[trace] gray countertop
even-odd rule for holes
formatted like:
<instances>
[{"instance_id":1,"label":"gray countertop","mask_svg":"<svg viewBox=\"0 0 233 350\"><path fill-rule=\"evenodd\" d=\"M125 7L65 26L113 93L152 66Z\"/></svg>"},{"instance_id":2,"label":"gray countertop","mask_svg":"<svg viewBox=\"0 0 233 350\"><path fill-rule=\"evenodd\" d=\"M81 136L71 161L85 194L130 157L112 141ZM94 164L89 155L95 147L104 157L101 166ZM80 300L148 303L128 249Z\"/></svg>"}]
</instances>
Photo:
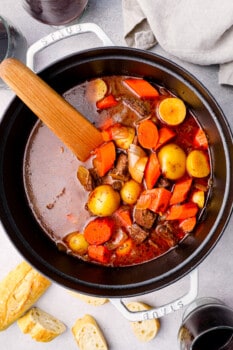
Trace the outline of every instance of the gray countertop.
<instances>
[{"instance_id":1,"label":"gray countertop","mask_svg":"<svg viewBox=\"0 0 233 350\"><path fill-rule=\"evenodd\" d=\"M76 319L87 313L91 314L96 318L104 333L111 350L128 350L157 349L161 350L178 349L177 334L182 318L183 310L176 311L161 318L161 328L157 337L149 343L140 343L132 333L129 323L110 302L100 307L90 306L75 298L65 289L53 282L52 286L38 302L37 305L65 322L68 328L67 332L50 343L45 344L37 343L28 336L21 333L16 323L0 334L0 348L5 350L46 349L78 349L70 330ZM233 257L232 253L233 241L232 225L233 218L231 218L221 239L204 261L198 266L199 278L199 297L204 296L217 297L233 308L233 286L232 282L233 270ZM222 109L233 131L233 87L218 85L218 66L199 66L187 63L170 56L157 45L152 51L171 59L192 73L210 92L215 98ZM106 33L115 45L126 45L123 38L123 26L121 6L121 0L90 0L88 8L79 22L85 23L90 22L98 24ZM21 1L7 0L0 0L0 14L6 17L23 32L29 45L55 30L53 27L39 23L28 15L22 7ZM56 60L75 51L101 45L93 34L84 34L80 36L70 38L53 46L38 54L36 61L36 69L39 70ZM135 300L147 302L153 306L161 305L174 299L183 294L188 287L189 279L187 276L167 287L155 292L137 297ZM7 272L23 259L8 239L0 226L0 279L5 276ZM0 90L0 116L3 115L14 95L10 90Z\"/></svg>"}]
</instances>

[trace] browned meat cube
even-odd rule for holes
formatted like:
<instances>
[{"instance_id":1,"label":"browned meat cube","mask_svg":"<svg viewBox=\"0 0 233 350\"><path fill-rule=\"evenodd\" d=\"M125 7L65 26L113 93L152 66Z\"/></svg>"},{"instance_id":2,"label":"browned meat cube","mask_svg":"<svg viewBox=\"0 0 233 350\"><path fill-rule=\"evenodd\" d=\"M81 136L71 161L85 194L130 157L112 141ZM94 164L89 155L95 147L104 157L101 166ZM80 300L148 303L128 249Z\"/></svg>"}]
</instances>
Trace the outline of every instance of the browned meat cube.
<instances>
[{"instance_id":1,"label":"browned meat cube","mask_svg":"<svg viewBox=\"0 0 233 350\"><path fill-rule=\"evenodd\" d=\"M171 186L171 182L167 179L163 177L160 177L157 183L157 187L167 188Z\"/></svg>"},{"instance_id":2,"label":"browned meat cube","mask_svg":"<svg viewBox=\"0 0 233 350\"><path fill-rule=\"evenodd\" d=\"M114 179L123 181L127 181L130 177L128 170L128 158L127 154L121 152L117 158L117 162L115 168L111 171L109 175Z\"/></svg>"},{"instance_id":3,"label":"browned meat cube","mask_svg":"<svg viewBox=\"0 0 233 350\"><path fill-rule=\"evenodd\" d=\"M138 244L142 243L147 237L148 237L149 233L138 225L137 224L133 224L131 227L130 234L131 238Z\"/></svg>"},{"instance_id":4,"label":"browned meat cube","mask_svg":"<svg viewBox=\"0 0 233 350\"><path fill-rule=\"evenodd\" d=\"M177 240L175 236L173 235L172 228L169 223L165 222L157 226L155 230L150 234L150 239L160 247L165 247L168 249L175 246L177 244Z\"/></svg>"},{"instance_id":5,"label":"browned meat cube","mask_svg":"<svg viewBox=\"0 0 233 350\"><path fill-rule=\"evenodd\" d=\"M134 220L136 223L144 228L149 229L152 227L157 217L157 214L147 209L139 209L135 208L134 213Z\"/></svg>"}]
</instances>

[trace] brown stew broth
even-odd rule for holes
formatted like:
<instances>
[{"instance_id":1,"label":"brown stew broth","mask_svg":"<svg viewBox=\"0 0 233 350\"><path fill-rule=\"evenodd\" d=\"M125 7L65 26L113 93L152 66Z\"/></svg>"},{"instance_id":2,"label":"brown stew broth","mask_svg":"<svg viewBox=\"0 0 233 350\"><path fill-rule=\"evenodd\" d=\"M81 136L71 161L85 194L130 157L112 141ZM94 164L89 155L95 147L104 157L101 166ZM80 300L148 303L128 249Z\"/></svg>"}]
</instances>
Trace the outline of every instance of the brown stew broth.
<instances>
[{"instance_id":1,"label":"brown stew broth","mask_svg":"<svg viewBox=\"0 0 233 350\"><path fill-rule=\"evenodd\" d=\"M73 232L83 232L87 223L94 219L86 207L89 194L80 183L77 177L77 170L80 165L84 165L88 169L93 167L92 163L93 155L86 163L81 163L43 123L37 122L29 138L25 153L24 164L24 175L25 189L29 204L36 219L45 232L57 245L61 249L84 260L99 263L89 257L87 253L80 255L73 252L67 244L66 237ZM158 129L165 125L157 116L156 107L158 101L173 95L163 87L153 84L159 92L160 96L154 99L140 99L122 82L126 77L119 76L103 77L108 89L107 94L112 94L118 102L117 106L106 109L97 110L96 103L88 89L89 81L85 82L76 86L64 94L65 99L91 120L98 128L103 129L112 124L120 123L126 126L136 127L139 121L149 117L156 122ZM123 255L117 255L111 245L111 240L102 244L109 249L110 257L105 264L112 266L124 266L141 263L155 258L175 247L188 233L181 229L178 220L167 222L162 215L157 215L155 222L147 238L139 243L133 239L130 253ZM193 140L195 134L200 127L199 122L187 107L186 119L179 125L171 128L177 133L171 142L180 146L187 154L194 149ZM204 178L193 178L191 191L195 188L203 188L205 192L205 206L207 201L211 174ZM151 231L155 232L156 227L161 224L169 226L169 232L159 235L155 239L151 240ZM133 213L134 205L127 205L131 211L133 222L134 218ZM168 189L172 191L175 181L170 181ZM196 216L200 221L201 208ZM204 151L210 162L208 149ZM120 225L114 218L115 226ZM117 154L123 150L117 149ZM163 180L163 174L158 181ZM123 153L128 153L124 149ZM130 236L126 229L126 234Z\"/></svg>"}]
</instances>

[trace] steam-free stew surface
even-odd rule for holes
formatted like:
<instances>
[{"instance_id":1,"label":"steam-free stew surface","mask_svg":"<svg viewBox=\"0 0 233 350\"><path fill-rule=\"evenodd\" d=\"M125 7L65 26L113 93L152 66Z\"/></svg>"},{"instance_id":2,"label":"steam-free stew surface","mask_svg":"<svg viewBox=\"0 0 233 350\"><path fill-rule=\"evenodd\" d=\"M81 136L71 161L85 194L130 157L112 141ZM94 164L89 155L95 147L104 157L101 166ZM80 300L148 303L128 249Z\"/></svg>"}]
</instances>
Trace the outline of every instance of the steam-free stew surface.
<instances>
[{"instance_id":1,"label":"steam-free stew surface","mask_svg":"<svg viewBox=\"0 0 233 350\"><path fill-rule=\"evenodd\" d=\"M207 137L197 120L183 101L165 88L141 79L121 76L110 76L87 81L76 86L64 94L65 98L93 121L102 132L103 144L94 151L86 163L80 163L75 157L52 133L46 126L38 122L31 133L25 153L24 168L25 189L32 212L43 229L60 249L79 258L96 263L115 266L122 266L141 263L155 258L173 248L187 235L193 233L201 218L201 214L206 205L211 181L211 169Z\"/></svg>"}]
</instances>

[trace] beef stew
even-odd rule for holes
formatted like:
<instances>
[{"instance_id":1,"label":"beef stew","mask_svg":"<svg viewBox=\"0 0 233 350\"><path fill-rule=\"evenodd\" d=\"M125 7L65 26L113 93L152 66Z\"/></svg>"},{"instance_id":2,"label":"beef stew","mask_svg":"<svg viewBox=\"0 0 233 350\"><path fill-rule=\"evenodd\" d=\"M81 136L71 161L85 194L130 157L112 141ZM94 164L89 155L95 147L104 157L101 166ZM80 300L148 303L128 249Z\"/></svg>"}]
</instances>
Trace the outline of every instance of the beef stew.
<instances>
[{"instance_id":1,"label":"beef stew","mask_svg":"<svg viewBox=\"0 0 233 350\"><path fill-rule=\"evenodd\" d=\"M202 219L211 186L211 162L207 136L193 113L183 101L165 88L142 79L123 76L105 76L78 85L65 93L64 97L84 114L89 116L102 133L104 142L85 163L80 163L70 151L41 123L37 123L29 139L24 160L24 179L27 196L34 215L44 230L61 249L86 261L111 266L126 266L146 262L164 254L177 245L185 237L192 232Z\"/></svg>"}]
</instances>

